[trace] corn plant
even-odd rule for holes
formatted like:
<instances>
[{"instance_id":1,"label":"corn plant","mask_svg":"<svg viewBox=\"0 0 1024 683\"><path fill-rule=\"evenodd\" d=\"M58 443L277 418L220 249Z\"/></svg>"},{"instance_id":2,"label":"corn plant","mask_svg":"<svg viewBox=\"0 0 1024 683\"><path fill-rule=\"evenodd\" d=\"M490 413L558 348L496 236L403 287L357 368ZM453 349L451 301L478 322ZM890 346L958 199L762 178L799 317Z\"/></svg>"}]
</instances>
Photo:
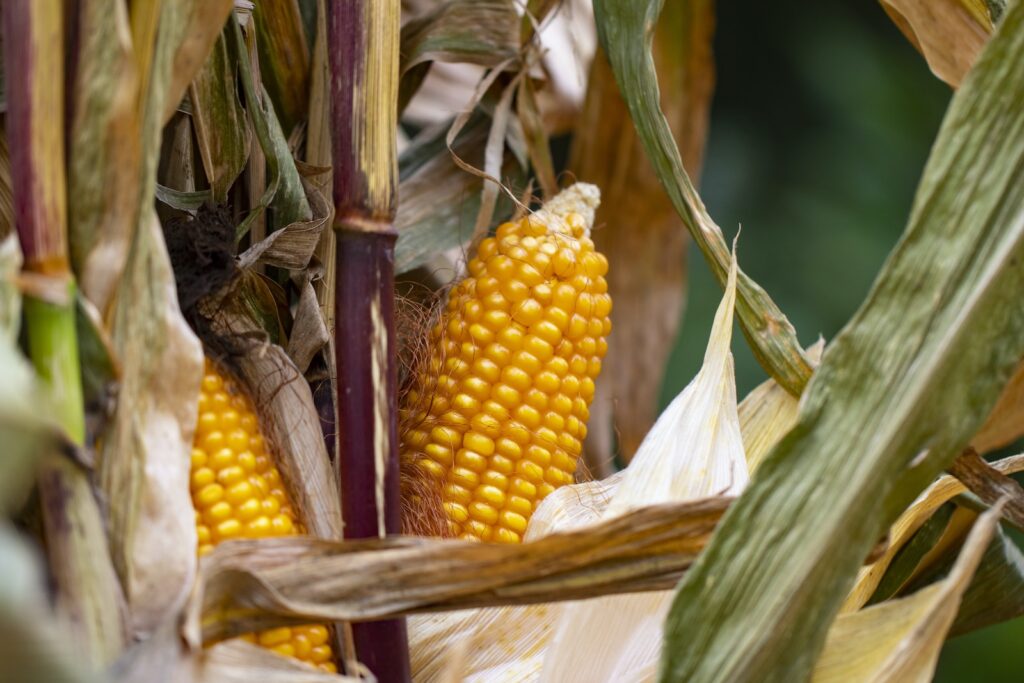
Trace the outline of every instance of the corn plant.
<instances>
[{"instance_id":1,"label":"corn plant","mask_svg":"<svg viewBox=\"0 0 1024 683\"><path fill-rule=\"evenodd\" d=\"M921 179L906 229L861 307L837 337L804 349L781 308L743 269L743 237L729 244L697 193L714 83L712 2L644 0L2 0L4 105L0 156L0 461L2 679L61 681L883 681L930 680L945 639L1024 614L1024 559L1001 525L1024 528L1024 490L1009 476L1024 469L1024 455L985 459L1024 435L1024 275L1024 4L1011 0L882 0L882 8L954 94ZM684 256L691 240L723 289L700 372L659 415L656 395L686 295ZM735 321L768 379L739 401L731 351ZM570 140L564 164L552 139Z\"/></svg>"}]
</instances>

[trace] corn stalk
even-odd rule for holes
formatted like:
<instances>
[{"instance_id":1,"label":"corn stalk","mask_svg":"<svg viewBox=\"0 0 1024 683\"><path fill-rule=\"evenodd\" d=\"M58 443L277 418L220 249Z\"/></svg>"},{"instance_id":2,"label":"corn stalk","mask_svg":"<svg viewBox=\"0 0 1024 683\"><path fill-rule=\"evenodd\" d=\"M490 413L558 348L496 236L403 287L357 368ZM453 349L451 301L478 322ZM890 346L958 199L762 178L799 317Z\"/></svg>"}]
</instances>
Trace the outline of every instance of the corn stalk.
<instances>
[{"instance_id":1,"label":"corn stalk","mask_svg":"<svg viewBox=\"0 0 1024 683\"><path fill-rule=\"evenodd\" d=\"M329 56L332 73L331 88L336 249L336 312L334 333L337 376L336 405L339 422L338 463L346 538L375 538L398 532L400 524L398 475L396 338L394 324L394 247L397 235L394 226L397 168L396 147L400 3L396 0L359 0L329 3ZM356 625L353 629L357 657L383 682L401 681L409 679L408 651L404 621L396 620Z\"/></svg>"},{"instance_id":2,"label":"corn stalk","mask_svg":"<svg viewBox=\"0 0 1024 683\"><path fill-rule=\"evenodd\" d=\"M3 4L4 54L8 103L7 132L12 172L15 220L25 259L23 276L29 284L24 307L29 354L38 374L51 394L54 417L72 450L84 446L85 438L84 410L76 327L76 288L68 257L64 132L63 4L60 0L9 0ZM39 489L51 569L57 586L59 607L72 625L82 654L96 667L110 662L122 647L124 636L120 588L110 560L103 523L87 471L65 453L51 452L40 468Z\"/></svg>"}]
</instances>

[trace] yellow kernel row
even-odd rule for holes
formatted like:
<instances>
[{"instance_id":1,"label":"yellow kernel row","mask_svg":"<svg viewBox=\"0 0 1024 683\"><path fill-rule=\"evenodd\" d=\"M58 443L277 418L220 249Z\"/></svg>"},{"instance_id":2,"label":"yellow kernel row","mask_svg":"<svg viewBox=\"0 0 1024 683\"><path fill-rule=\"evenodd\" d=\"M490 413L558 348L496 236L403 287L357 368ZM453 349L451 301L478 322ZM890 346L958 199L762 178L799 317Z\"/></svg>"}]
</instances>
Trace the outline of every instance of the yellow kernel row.
<instances>
[{"instance_id":1,"label":"yellow kernel row","mask_svg":"<svg viewBox=\"0 0 1024 683\"><path fill-rule=\"evenodd\" d=\"M304 533L291 507L278 470L267 453L257 418L248 400L208 360L199 398L199 414L191 459L190 487L193 501L198 541L197 553L201 556L207 554L221 541L242 538L253 539ZM326 671L336 672L327 628L322 624L274 629L242 637L280 654L293 657Z\"/></svg>"}]
</instances>

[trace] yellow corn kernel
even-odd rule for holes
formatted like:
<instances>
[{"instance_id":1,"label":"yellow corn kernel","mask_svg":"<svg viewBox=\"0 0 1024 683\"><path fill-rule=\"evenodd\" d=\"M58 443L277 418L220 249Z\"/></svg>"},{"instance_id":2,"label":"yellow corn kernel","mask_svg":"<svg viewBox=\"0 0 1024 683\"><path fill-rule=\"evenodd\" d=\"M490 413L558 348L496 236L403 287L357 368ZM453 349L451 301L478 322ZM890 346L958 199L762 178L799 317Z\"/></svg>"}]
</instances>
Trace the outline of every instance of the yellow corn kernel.
<instances>
[{"instance_id":1,"label":"yellow corn kernel","mask_svg":"<svg viewBox=\"0 0 1024 683\"><path fill-rule=\"evenodd\" d=\"M553 209L498 226L495 236L483 240L468 267L469 276L451 289L446 311L430 333L430 357L401 403L403 457L418 463L425 474L439 482L443 507L454 533L465 539L518 543L538 502L557 487L571 483L582 446L588 412L610 329L611 300L606 291L607 258L593 250L586 218L574 210Z\"/></svg>"},{"instance_id":2,"label":"yellow corn kernel","mask_svg":"<svg viewBox=\"0 0 1024 683\"><path fill-rule=\"evenodd\" d=\"M250 403L209 360L202 383L199 401L201 408L191 460L191 487L196 515L197 555L206 555L221 541L239 538L255 539L296 534L301 530L282 488L279 472L264 452L264 441ZM243 637L281 655L292 657L325 671L336 672L326 627L318 625L277 628Z\"/></svg>"}]
</instances>

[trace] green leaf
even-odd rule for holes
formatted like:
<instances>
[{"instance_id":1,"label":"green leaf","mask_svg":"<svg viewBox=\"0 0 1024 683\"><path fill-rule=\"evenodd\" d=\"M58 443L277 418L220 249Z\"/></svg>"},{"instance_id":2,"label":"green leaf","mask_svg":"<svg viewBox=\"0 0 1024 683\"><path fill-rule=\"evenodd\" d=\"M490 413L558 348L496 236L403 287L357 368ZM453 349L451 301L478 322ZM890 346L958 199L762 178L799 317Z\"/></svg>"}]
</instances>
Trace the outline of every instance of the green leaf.
<instances>
[{"instance_id":1,"label":"green leaf","mask_svg":"<svg viewBox=\"0 0 1024 683\"><path fill-rule=\"evenodd\" d=\"M907 229L860 310L827 350L802 400L797 426L769 454L699 560L681 584L667 622L661 679L668 681L789 681L806 679L821 650L827 630L865 557L893 520L960 451L984 421L1024 352L1024 311L1018 303L1024 287L1024 95L1024 3L1013 5L951 104L921 181Z\"/></svg>"},{"instance_id":2,"label":"green leaf","mask_svg":"<svg viewBox=\"0 0 1024 683\"><path fill-rule=\"evenodd\" d=\"M253 13L256 30L256 40L262 81L280 118L282 128L290 134L294 126L305 119L309 100L309 78L310 52L302 16L296 0L260 0Z\"/></svg>"},{"instance_id":3,"label":"green leaf","mask_svg":"<svg viewBox=\"0 0 1024 683\"><path fill-rule=\"evenodd\" d=\"M229 26L217 40L211 53L190 87L190 98L198 148L215 203L222 204L226 202L228 191L240 174L249 158L250 142L250 129L245 110L239 100L237 83L239 58Z\"/></svg>"},{"instance_id":4,"label":"green leaf","mask_svg":"<svg viewBox=\"0 0 1024 683\"><path fill-rule=\"evenodd\" d=\"M241 240L247 233L253 222L269 207L273 210L273 226L282 227L298 221L311 220L312 213L288 144L269 97L263 89L258 90L247 55L247 47L239 23L232 18L228 30L234 31L242 87L251 121L261 148L266 158L268 177L266 188L258 203L236 229L236 240Z\"/></svg>"},{"instance_id":5,"label":"green leaf","mask_svg":"<svg viewBox=\"0 0 1024 683\"><path fill-rule=\"evenodd\" d=\"M694 240L707 260L716 278L724 286L728 272L730 251L721 231L708 214L683 166L681 156L665 116L660 108L660 93L651 52L652 28L656 25L664 0L595 0L594 6L599 38L640 138L657 175ZM753 353L765 370L790 392L799 396L813 372L791 324L763 289L741 271L738 284L737 314Z\"/></svg>"}]
</instances>

